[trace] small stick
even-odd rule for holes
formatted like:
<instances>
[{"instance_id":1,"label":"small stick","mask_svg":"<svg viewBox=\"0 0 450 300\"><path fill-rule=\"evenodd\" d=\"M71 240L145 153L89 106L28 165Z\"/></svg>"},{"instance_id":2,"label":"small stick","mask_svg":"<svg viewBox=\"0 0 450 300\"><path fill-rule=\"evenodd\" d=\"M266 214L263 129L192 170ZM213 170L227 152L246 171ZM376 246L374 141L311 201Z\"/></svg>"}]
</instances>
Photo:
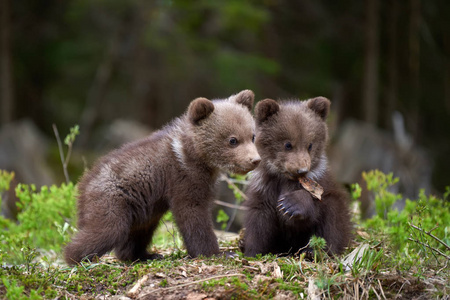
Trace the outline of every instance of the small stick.
<instances>
[{"instance_id":1,"label":"small stick","mask_svg":"<svg viewBox=\"0 0 450 300\"><path fill-rule=\"evenodd\" d=\"M376 291L376 290L372 285L371 287L373 291L379 300L380 298L381 300L381 298Z\"/></svg>"},{"instance_id":2,"label":"small stick","mask_svg":"<svg viewBox=\"0 0 450 300\"><path fill-rule=\"evenodd\" d=\"M128 297L135 298L137 295L138 294L138 290L141 288L142 284L148 280L148 274L147 274L137 281L137 282L126 294Z\"/></svg>"},{"instance_id":3,"label":"small stick","mask_svg":"<svg viewBox=\"0 0 450 300\"><path fill-rule=\"evenodd\" d=\"M235 205L237 204L232 204L218 200L214 200L215 203L219 205L228 207L241 210L248 210L248 208L243 206Z\"/></svg>"},{"instance_id":4,"label":"small stick","mask_svg":"<svg viewBox=\"0 0 450 300\"><path fill-rule=\"evenodd\" d=\"M58 130L55 124L52 124L53 129L57 140L60 156L62 165L63 165L63 169L67 185L68 184L70 183L70 181L67 169L66 161L64 159L64 155L62 145L62 143L59 136Z\"/></svg>"},{"instance_id":5,"label":"small stick","mask_svg":"<svg viewBox=\"0 0 450 300\"><path fill-rule=\"evenodd\" d=\"M239 247L229 246L231 247L220 247L218 248L222 251L226 251L239 250Z\"/></svg>"},{"instance_id":6,"label":"small stick","mask_svg":"<svg viewBox=\"0 0 450 300\"><path fill-rule=\"evenodd\" d=\"M433 228L433 229L428 232L427 232L420 228L410 223L408 223L411 227L426 234L434 239L443 245L448 249L446 250L450 250L450 246L448 245L444 242L432 234L431 235L431 231L432 231L437 228L437 226Z\"/></svg>"},{"instance_id":7,"label":"small stick","mask_svg":"<svg viewBox=\"0 0 450 300\"><path fill-rule=\"evenodd\" d=\"M175 233L174 235L175 229L174 232L170 231L165 221L163 219L162 221L165 226L168 233L172 236L173 240L174 246L176 249L176 250L180 251L176 242Z\"/></svg>"},{"instance_id":8,"label":"small stick","mask_svg":"<svg viewBox=\"0 0 450 300\"><path fill-rule=\"evenodd\" d=\"M435 273L438 274L443 270L447 268L448 264L449 261L446 261L445 265Z\"/></svg>"},{"instance_id":9,"label":"small stick","mask_svg":"<svg viewBox=\"0 0 450 300\"><path fill-rule=\"evenodd\" d=\"M294 255L295 256L299 255L301 251L309 247L310 243L309 241L307 244L308 245L306 245L298 250Z\"/></svg>"},{"instance_id":10,"label":"small stick","mask_svg":"<svg viewBox=\"0 0 450 300\"><path fill-rule=\"evenodd\" d=\"M245 275L237 273L235 274L231 274L214 276L200 280L195 281L167 288L163 288L157 289L152 290L140 296L138 299L141 299L156 291L160 290L163 291L167 291L172 290L183 287L207 281L209 280L221 278L228 277L240 276L245 277Z\"/></svg>"},{"instance_id":11,"label":"small stick","mask_svg":"<svg viewBox=\"0 0 450 300\"><path fill-rule=\"evenodd\" d=\"M450 256L448 256L437 249L434 248L424 243L417 240L411 239L413 238L408 238L408 240L418 243L426 247L427 247L432 250L443 256L449 260L450 260Z\"/></svg>"},{"instance_id":12,"label":"small stick","mask_svg":"<svg viewBox=\"0 0 450 300\"><path fill-rule=\"evenodd\" d=\"M385 300L386 300L386 296L385 295L379 279L377 279L381 292L382 295Z\"/></svg>"},{"instance_id":13,"label":"small stick","mask_svg":"<svg viewBox=\"0 0 450 300\"><path fill-rule=\"evenodd\" d=\"M257 267L245 266L246 265L242 266L244 268L256 271L259 271L261 269L255 268Z\"/></svg>"},{"instance_id":14,"label":"small stick","mask_svg":"<svg viewBox=\"0 0 450 300\"><path fill-rule=\"evenodd\" d=\"M404 282L403 282L402 286L400 288L395 297L396 300L397 298L400 294L400 293L402 290L405 284L408 283L410 285L411 285L409 281L407 280Z\"/></svg>"},{"instance_id":15,"label":"small stick","mask_svg":"<svg viewBox=\"0 0 450 300\"><path fill-rule=\"evenodd\" d=\"M357 280L357 281L359 285L363 291L360 297L360 299L363 299L365 294L369 295L369 289L366 289L364 286L364 282L362 282L359 280ZM366 300L367 299L370 297L367 296Z\"/></svg>"}]
</instances>

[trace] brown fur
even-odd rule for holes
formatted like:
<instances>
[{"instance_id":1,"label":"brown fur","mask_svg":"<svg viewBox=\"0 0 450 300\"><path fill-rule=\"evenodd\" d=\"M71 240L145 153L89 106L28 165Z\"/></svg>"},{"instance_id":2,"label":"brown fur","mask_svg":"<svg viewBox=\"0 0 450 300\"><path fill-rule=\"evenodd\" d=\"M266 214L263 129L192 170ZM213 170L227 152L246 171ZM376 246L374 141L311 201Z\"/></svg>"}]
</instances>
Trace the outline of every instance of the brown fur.
<instances>
[{"instance_id":1,"label":"brown fur","mask_svg":"<svg viewBox=\"0 0 450 300\"><path fill-rule=\"evenodd\" d=\"M246 90L225 100L209 100L202 97L192 101L186 113L149 137L123 146L100 159L91 170L84 175L79 184L78 215L78 227L79 231L65 250L65 261L70 264L78 263L85 258L90 259L101 256L113 248L118 259L125 261L144 260L159 257L146 251L162 215L170 209L181 233L189 255L193 257L200 255L208 256L220 253L210 215L215 183L220 170L236 173L245 173L255 168L260 159L252 140L255 131L253 119L249 110L253 103L253 92ZM237 145L229 145L232 137L237 138Z\"/></svg>"},{"instance_id":2,"label":"brown fur","mask_svg":"<svg viewBox=\"0 0 450 300\"><path fill-rule=\"evenodd\" d=\"M327 250L333 254L341 253L350 240L351 225L350 221L347 195L339 188L332 178L328 170L325 149L328 137L327 127L325 121L330 105L329 99L318 97L307 101L291 101L278 103L270 98L259 102L255 108L257 131L255 143L262 160L252 176L246 193L248 198L245 222L244 250L246 256L271 253L276 254L295 253L307 245L312 234L323 238L327 241ZM321 202L314 198L298 182L299 176L306 176L318 182L324 189Z\"/></svg>"}]
</instances>

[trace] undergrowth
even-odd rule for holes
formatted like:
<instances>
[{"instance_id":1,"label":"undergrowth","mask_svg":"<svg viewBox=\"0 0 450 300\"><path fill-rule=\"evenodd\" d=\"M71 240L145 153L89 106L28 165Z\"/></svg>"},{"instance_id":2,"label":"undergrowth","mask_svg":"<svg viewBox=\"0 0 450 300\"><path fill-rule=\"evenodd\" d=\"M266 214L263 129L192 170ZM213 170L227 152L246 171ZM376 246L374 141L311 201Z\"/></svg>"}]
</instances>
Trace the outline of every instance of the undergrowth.
<instances>
[{"instance_id":1,"label":"undergrowth","mask_svg":"<svg viewBox=\"0 0 450 300\"><path fill-rule=\"evenodd\" d=\"M341 257L329 257L323 250L326 241L315 237L309 242L315 253L315 262L307 261L304 256L296 257L278 257L271 255L246 258L239 252L236 240L220 245L236 252L239 256L231 259L223 257L188 259L170 213L165 217L153 240L152 250L166 255L163 260L129 264L119 262L111 256L106 256L98 263L84 263L75 267L69 267L62 261L62 248L76 230L76 202L77 186L71 183L37 189L34 185L19 184L16 189L18 211L18 222L0 217L1 232L0 237L0 299L77 299L81 297L93 298L97 296L130 295L130 291L143 276L148 276L146 283L139 287L139 293L132 297L151 295L161 297L181 290L229 299L270 299L281 293L289 297L305 298L312 297L365 299L402 297L443 298L450 295L449 275L450 247L450 191L449 187L441 198L421 191L415 200L406 199L402 210L395 209L395 203L402 199L401 195L390 192L389 188L398 181L392 174L384 174L378 171L363 173L368 188L375 198L375 216L365 220L355 213L355 234L353 243ZM8 188L14 174L0 171L0 193ZM352 194L355 201L360 195L361 187L354 184ZM223 216L222 221L226 225L230 220ZM236 191L239 198L243 196Z\"/></svg>"}]
</instances>

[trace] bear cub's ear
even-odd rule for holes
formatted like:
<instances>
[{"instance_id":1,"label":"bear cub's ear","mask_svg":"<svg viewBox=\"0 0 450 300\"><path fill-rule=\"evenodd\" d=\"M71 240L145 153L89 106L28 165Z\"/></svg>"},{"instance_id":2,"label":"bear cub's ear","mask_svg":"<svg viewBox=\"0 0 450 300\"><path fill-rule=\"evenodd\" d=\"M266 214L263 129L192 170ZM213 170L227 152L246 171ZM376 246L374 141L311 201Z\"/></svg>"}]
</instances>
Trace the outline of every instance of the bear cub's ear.
<instances>
[{"instance_id":1,"label":"bear cub's ear","mask_svg":"<svg viewBox=\"0 0 450 300\"><path fill-rule=\"evenodd\" d=\"M257 103L256 107L255 108L255 118L258 124L261 124L267 120L273 115L277 113L280 109L280 107L278 103L274 100L270 99L266 99Z\"/></svg>"},{"instance_id":2,"label":"bear cub's ear","mask_svg":"<svg viewBox=\"0 0 450 300\"><path fill-rule=\"evenodd\" d=\"M327 98L323 97L317 97L315 98L309 99L307 102L307 106L312 110L324 120L325 120L329 112L331 103Z\"/></svg>"},{"instance_id":3,"label":"bear cub's ear","mask_svg":"<svg viewBox=\"0 0 450 300\"><path fill-rule=\"evenodd\" d=\"M197 125L198 125L200 121L208 117L214 110L214 104L209 100L205 98L197 98L191 102L188 108L188 117L192 124Z\"/></svg>"},{"instance_id":4,"label":"bear cub's ear","mask_svg":"<svg viewBox=\"0 0 450 300\"><path fill-rule=\"evenodd\" d=\"M234 96L234 100L235 102L244 106L250 111L252 110L254 101L254 96L255 98L253 91L249 90L243 90Z\"/></svg>"}]
</instances>

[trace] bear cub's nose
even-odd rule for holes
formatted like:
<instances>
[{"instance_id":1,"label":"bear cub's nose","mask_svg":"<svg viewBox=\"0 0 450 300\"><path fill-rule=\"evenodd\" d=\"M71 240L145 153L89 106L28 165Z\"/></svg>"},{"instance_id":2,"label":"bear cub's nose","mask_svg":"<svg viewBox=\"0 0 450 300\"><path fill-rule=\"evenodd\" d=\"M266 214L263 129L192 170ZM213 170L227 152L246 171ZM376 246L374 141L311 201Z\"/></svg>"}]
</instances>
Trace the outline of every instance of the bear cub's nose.
<instances>
[{"instance_id":1,"label":"bear cub's nose","mask_svg":"<svg viewBox=\"0 0 450 300\"><path fill-rule=\"evenodd\" d=\"M259 157L252 159L251 163L256 167L257 166L258 166L261 160L261 158Z\"/></svg>"},{"instance_id":2,"label":"bear cub's nose","mask_svg":"<svg viewBox=\"0 0 450 300\"><path fill-rule=\"evenodd\" d=\"M308 171L308 169L306 168L302 168L297 170L297 174L302 176L306 174Z\"/></svg>"}]
</instances>

